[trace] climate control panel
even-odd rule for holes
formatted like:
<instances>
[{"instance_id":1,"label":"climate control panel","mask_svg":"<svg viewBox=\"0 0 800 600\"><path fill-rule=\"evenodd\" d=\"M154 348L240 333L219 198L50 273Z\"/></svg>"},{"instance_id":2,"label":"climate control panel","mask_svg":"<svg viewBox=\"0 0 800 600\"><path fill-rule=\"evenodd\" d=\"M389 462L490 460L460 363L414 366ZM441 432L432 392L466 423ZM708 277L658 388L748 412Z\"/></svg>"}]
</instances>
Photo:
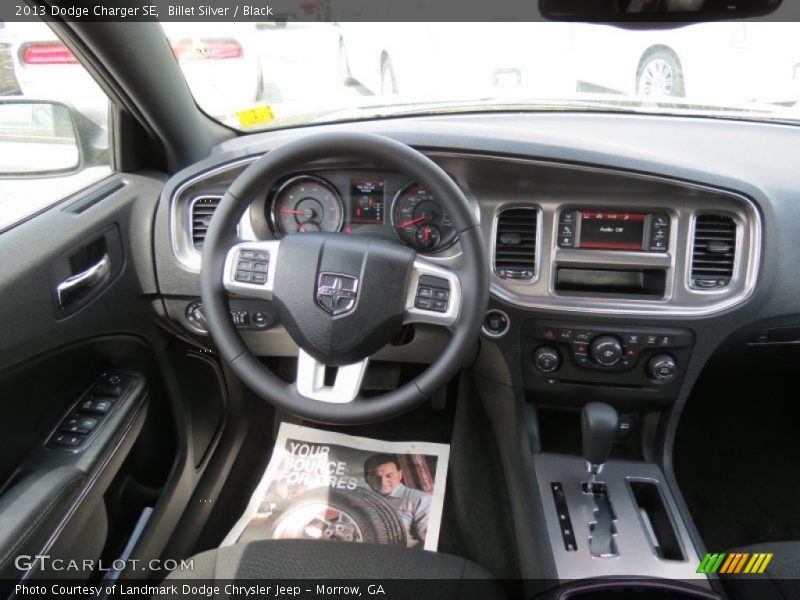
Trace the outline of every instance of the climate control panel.
<instances>
[{"instance_id":1,"label":"climate control panel","mask_svg":"<svg viewBox=\"0 0 800 600\"><path fill-rule=\"evenodd\" d=\"M688 361L694 339L690 330L670 328L557 322L528 322L523 327L523 356L527 387L553 386L560 384L598 384L610 387L616 386L632 391L647 389L653 391L673 390L681 378Z\"/></svg>"}]
</instances>

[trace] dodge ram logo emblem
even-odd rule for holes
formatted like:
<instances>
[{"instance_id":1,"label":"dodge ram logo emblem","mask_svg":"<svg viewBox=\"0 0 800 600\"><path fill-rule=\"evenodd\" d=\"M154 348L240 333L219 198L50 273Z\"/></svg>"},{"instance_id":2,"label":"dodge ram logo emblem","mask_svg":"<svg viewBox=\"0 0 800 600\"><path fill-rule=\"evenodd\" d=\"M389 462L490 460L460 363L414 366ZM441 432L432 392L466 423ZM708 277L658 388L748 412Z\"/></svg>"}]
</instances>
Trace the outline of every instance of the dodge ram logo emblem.
<instances>
[{"instance_id":1,"label":"dodge ram logo emblem","mask_svg":"<svg viewBox=\"0 0 800 600\"><path fill-rule=\"evenodd\" d=\"M352 276L326 272L321 272L318 279L316 298L319 305L326 311L333 315L338 315L346 313L352 310L356 302L358 285L358 279Z\"/></svg>"}]
</instances>

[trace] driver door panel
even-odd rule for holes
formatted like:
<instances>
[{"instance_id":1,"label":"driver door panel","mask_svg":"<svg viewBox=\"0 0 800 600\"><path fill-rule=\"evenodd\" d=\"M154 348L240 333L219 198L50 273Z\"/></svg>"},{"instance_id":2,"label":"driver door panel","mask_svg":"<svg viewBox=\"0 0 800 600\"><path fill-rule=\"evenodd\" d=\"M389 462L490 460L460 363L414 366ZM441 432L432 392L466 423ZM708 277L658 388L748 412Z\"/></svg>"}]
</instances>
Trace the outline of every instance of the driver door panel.
<instances>
[{"instance_id":1,"label":"driver door panel","mask_svg":"<svg viewBox=\"0 0 800 600\"><path fill-rule=\"evenodd\" d=\"M136 443L145 422L151 388L160 389L157 355L167 342L154 322L150 295L156 292L151 243L153 215L164 178L161 174L114 175L0 235L0 252L6 259L0 275L0 310L3 342L0 346L0 431L3 449L0 458L0 567L5 580L35 573L37 569L17 568L18 557L45 552L99 559L107 542L106 492ZM122 373L129 387L110 403L111 410L103 416L82 412L81 403L98 394L98 378L109 373ZM96 426L77 449L53 444L71 417L98 417ZM106 273L80 285L76 293L59 302L58 285L85 272L102 259L110 263Z\"/></svg>"}]
</instances>

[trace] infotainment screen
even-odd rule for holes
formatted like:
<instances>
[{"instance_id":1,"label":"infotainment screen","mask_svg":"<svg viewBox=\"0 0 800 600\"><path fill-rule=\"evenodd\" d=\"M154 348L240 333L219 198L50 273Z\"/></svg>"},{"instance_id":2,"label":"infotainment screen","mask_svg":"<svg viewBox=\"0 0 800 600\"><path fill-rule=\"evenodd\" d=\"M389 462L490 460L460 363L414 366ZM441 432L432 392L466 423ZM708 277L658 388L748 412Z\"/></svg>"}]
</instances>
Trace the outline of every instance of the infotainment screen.
<instances>
[{"instance_id":1,"label":"infotainment screen","mask_svg":"<svg viewBox=\"0 0 800 600\"><path fill-rule=\"evenodd\" d=\"M584 211L580 212L580 225L579 248L596 249L641 251L643 248L646 214L635 213Z\"/></svg>"},{"instance_id":2,"label":"infotainment screen","mask_svg":"<svg viewBox=\"0 0 800 600\"><path fill-rule=\"evenodd\" d=\"M351 179L351 222L358 224L367 224L380 225L384 224L384 181L379 179Z\"/></svg>"}]
</instances>

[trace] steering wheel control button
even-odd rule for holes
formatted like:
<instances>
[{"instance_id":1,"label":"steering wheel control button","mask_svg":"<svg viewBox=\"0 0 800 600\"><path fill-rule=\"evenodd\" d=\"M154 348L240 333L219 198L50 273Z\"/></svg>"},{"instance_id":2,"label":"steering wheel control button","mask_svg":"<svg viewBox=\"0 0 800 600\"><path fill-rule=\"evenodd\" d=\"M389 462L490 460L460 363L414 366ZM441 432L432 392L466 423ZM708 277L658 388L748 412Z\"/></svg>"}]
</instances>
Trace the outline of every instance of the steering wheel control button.
<instances>
[{"instance_id":1,"label":"steering wheel control button","mask_svg":"<svg viewBox=\"0 0 800 600\"><path fill-rule=\"evenodd\" d=\"M675 360L672 356L664 354L660 354L653 357L648 364L648 373L652 379L660 383L667 383L673 380L677 374L677 364Z\"/></svg>"},{"instance_id":2,"label":"steering wheel control button","mask_svg":"<svg viewBox=\"0 0 800 600\"><path fill-rule=\"evenodd\" d=\"M482 328L484 334L490 337L500 337L504 335L508 332L510 325L510 320L507 314L497 309L494 309L487 312L485 316Z\"/></svg>"},{"instance_id":3,"label":"steering wheel control button","mask_svg":"<svg viewBox=\"0 0 800 600\"><path fill-rule=\"evenodd\" d=\"M434 299L432 302L432 310L439 312L447 312L447 302L443 300L438 300Z\"/></svg>"},{"instance_id":4,"label":"steering wheel control button","mask_svg":"<svg viewBox=\"0 0 800 600\"><path fill-rule=\"evenodd\" d=\"M432 299L428 298L417 297L415 301L415 307L426 310L430 310L432 306Z\"/></svg>"},{"instance_id":5,"label":"steering wheel control button","mask_svg":"<svg viewBox=\"0 0 800 600\"><path fill-rule=\"evenodd\" d=\"M623 348L621 343L616 337L610 336L600 336L593 341L590 347L590 354L592 358L596 363L606 367L611 367L617 364L623 357Z\"/></svg>"},{"instance_id":6,"label":"steering wheel control button","mask_svg":"<svg viewBox=\"0 0 800 600\"><path fill-rule=\"evenodd\" d=\"M267 276L269 269L269 252L260 250L248 249L239 250L236 262L236 272L234 278L236 282L264 285L267 281Z\"/></svg>"},{"instance_id":7,"label":"steering wheel control button","mask_svg":"<svg viewBox=\"0 0 800 600\"><path fill-rule=\"evenodd\" d=\"M549 374L555 372L560 367L560 357L556 349L549 347L542 347L535 351L533 359L535 366L540 372Z\"/></svg>"},{"instance_id":8,"label":"steering wheel control button","mask_svg":"<svg viewBox=\"0 0 800 600\"><path fill-rule=\"evenodd\" d=\"M450 293L450 289L449 282L444 279L432 276L422 275L419 279L414 306L417 308L434 312L445 313L448 309Z\"/></svg>"}]
</instances>

